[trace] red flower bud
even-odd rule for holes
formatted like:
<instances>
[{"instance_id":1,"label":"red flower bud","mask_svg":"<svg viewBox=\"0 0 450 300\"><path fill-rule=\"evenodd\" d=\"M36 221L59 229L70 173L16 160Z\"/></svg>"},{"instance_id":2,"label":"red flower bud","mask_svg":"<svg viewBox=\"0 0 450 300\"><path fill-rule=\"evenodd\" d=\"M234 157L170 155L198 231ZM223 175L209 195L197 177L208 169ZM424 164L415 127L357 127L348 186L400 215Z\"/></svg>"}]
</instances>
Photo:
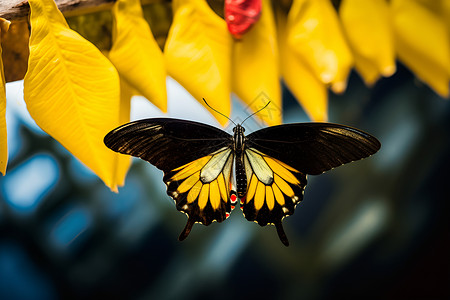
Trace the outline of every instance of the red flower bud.
<instances>
[{"instance_id":1,"label":"red flower bud","mask_svg":"<svg viewBox=\"0 0 450 300\"><path fill-rule=\"evenodd\" d=\"M225 5L224 9L225 19L229 30L232 35L236 38L241 38L243 34L247 32L255 22L257 22L260 16L261 12L261 0L225 0Z\"/></svg>"}]
</instances>

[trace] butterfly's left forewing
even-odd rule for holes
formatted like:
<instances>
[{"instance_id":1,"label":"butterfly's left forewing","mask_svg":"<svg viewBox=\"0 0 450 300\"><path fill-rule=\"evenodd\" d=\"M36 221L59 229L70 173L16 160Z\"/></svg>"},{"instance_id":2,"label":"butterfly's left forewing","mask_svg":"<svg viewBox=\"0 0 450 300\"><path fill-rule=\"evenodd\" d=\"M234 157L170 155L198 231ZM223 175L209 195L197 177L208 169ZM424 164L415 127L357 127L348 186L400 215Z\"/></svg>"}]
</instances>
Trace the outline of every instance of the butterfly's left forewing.
<instances>
[{"instance_id":1,"label":"butterfly's left forewing","mask_svg":"<svg viewBox=\"0 0 450 300\"><path fill-rule=\"evenodd\" d=\"M247 148L244 152L244 164L248 183L247 194L241 201L241 205L245 218L250 221L254 221L263 226L270 224L275 225L279 236L282 242L288 246L288 241L283 229L282 224L283 218L293 214L296 206L303 199L303 192L307 182L306 175L292 167L253 148Z\"/></svg>"},{"instance_id":2,"label":"butterfly's left forewing","mask_svg":"<svg viewBox=\"0 0 450 300\"><path fill-rule=\"evenodd\" d=\"M211 126L195 122L165 118L159 119L149 119L132 122L118 127L105 136L105 144L114 151L139 157L149 162L164 171L164 181L167 186L167 193L174 199L177 209L188 215L188 222L180 236L180 240L185 239L196 222L208 225L213 221L221 222L229 216L232 206L231 176L234 156L232 149L232 138L228 133Z\"/></svg>"}]
</instances>

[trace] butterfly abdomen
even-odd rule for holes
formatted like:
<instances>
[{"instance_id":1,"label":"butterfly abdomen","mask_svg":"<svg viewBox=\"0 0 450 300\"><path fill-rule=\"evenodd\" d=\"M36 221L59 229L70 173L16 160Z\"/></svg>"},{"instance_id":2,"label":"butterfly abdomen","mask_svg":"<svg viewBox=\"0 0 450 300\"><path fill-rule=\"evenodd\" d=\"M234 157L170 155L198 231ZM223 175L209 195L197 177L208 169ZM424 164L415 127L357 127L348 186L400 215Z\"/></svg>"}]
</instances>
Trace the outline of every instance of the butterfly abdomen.
<instances>
[{"instance_id":1,"label":"butterfly abdomen","mask_svg":"<svg viewBox=\"0 0 450 300\"><path fill-rule=\"evenodd\" d=\"M242 199L245 195L247 190L247 177L243 159L244 143L245 139L244 134L245 129L241 125L237 125L233 130L234 134L233 138L235 155L236 179L237 196Z\"/></svg>"},{"instance_id":2,"label":"butterfly abdomen","mask_svg":"<svg viewBox=\"0 0 450 300\"><path fill-rule=\"evenodd\" d=\"M243 198L245 196L247 188L247 180L245 168L243 161L243 156L241 155L236 155L236 182L237 194L239 198Z\"/></svg>"}]
</instances>

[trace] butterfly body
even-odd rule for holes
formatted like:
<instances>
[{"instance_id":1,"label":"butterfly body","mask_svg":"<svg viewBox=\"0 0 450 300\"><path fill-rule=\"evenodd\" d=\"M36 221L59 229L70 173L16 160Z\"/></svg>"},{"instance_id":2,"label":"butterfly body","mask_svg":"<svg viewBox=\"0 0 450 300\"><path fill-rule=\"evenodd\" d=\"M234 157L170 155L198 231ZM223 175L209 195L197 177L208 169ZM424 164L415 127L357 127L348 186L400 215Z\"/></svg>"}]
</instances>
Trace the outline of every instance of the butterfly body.
<instances>
[{"instance_id":1,"label":"butterfly body","mask_svg":"<svg viewBox=\"0 0 450 300\"><path fill-rule=\"evenodd\" d=\"M235 175L236 181L237 196L242 199L245 195L247 187L247 179L245 171L244 159L243 154L244 156L245 137L244 134L245 128L238 124L237 126L233 128L234 135L233 135L235 159L236 173Z\"/></svg>"},{"instance_id":2,"label":"butterfly body","mask_svg":"<svg viewBox=\"0 0 450 300\"><path fill-rule=\"evenodd\" d=\"M300 123L275 126L262 129L245 136L243 126L239 124L234 127L232 135L212 126L190 121L164 118L135 121L118 127L105 136L105 144L114 151L139 157L149 162L165 172L162 180L166 183L168 195L174 199L177 209L188 215L188 221L179 239L183 241L189 234L195 222L208 225L214 221L221 222L228 218L237 203L236 193L240 200L240 206L246 219L257 223L262 226L270 224L275 225L282 244L289 245L282 226L282 221L285 217L293 214L297 205L303 198L303 192L307 182L306 175L311 174L315 175L343 164L366 157L374 153L380 148L380 144L376 138L359 130L342 125L326 123ZM233 167L236 173L233 180Z\"/></svg>"}]
</instances>

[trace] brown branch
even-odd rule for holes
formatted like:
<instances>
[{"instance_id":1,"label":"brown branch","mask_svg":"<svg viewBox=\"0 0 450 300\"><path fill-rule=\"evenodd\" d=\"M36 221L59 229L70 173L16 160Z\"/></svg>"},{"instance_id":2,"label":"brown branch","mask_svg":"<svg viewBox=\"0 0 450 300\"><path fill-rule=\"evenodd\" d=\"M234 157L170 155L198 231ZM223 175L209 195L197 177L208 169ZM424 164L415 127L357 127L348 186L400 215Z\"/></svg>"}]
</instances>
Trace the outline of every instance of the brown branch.
<instances>
[{"instance_id":1,"label":"brown branch","mask_svg":"<svg viewBox=\"0 0 450 300\"><path fill-rule=\"evenodd\" d=\"M70 16L84 14L88 13L102 10L109 9L116 0L54 0L56 3L60 11L64 13L65 16ZM29 11L29 5L27 0L0 0L0 17L11 21L23 19L28 17ZM157 2L161 2L161 0L141 0L141 4L143 5Z\"/></svg>"}]
</instances>

